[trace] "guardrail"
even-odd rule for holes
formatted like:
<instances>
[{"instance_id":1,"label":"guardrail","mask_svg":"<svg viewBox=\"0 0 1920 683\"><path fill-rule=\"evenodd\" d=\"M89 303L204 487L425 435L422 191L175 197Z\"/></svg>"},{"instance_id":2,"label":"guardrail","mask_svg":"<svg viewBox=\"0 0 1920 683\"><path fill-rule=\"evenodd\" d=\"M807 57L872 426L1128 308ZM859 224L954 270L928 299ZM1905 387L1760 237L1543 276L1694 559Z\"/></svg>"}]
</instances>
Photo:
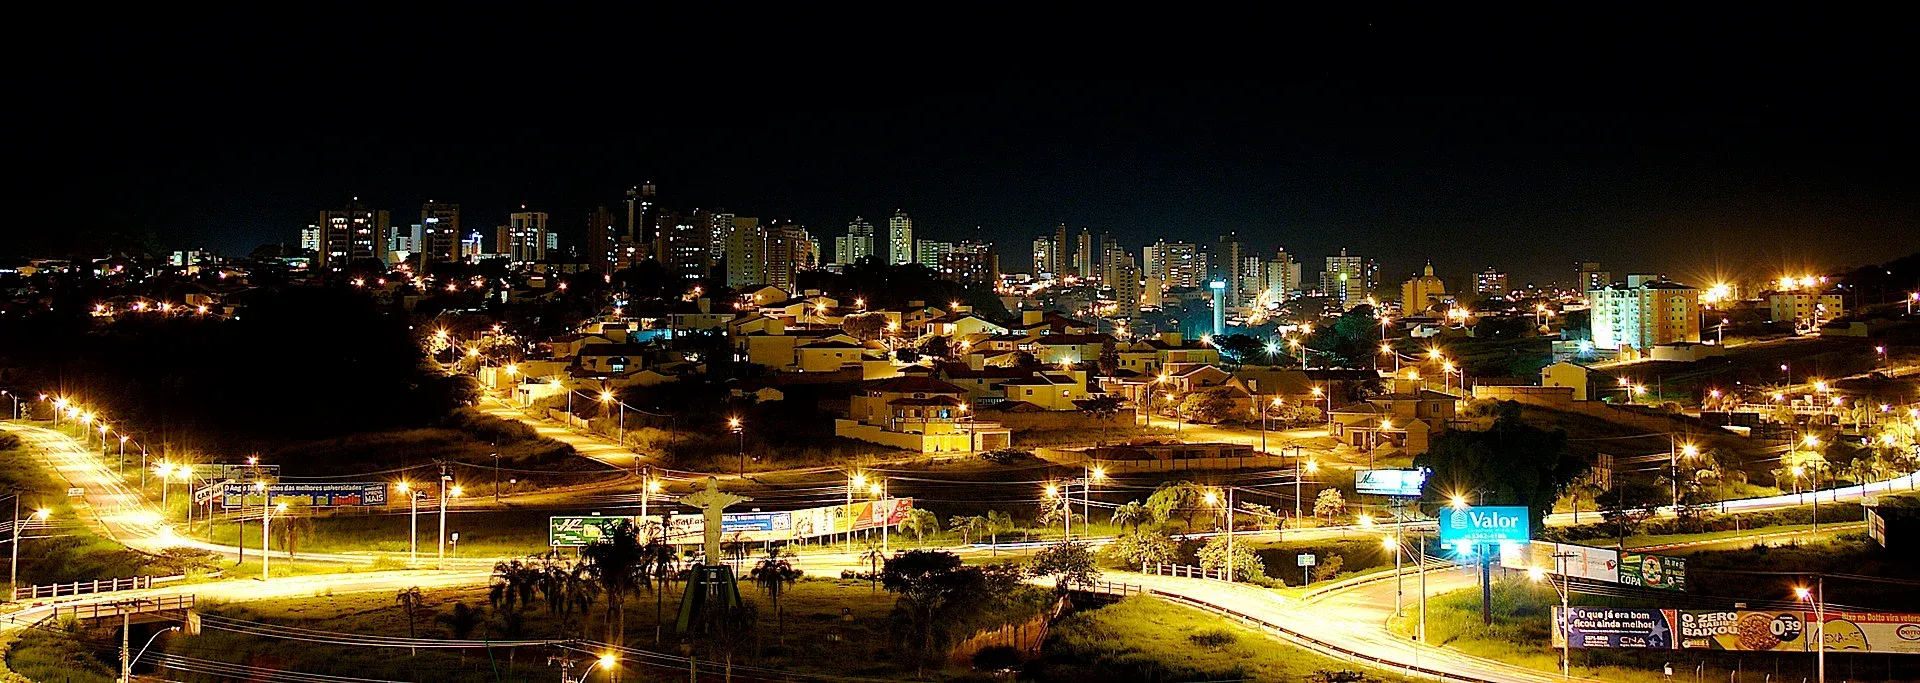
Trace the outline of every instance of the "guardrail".
<instances>
[{"instance_id":1,"label":"guardrail","mask_svg":"<svg viewBox=\"0 0 1920 683\"><path fill-rule=\"evenodd\" d=\"M1111 597L1124 598L1136 595L1146 595L1150 593L1143 585L1106 581L1096 581L1089 583L1075 583L1068 586L1069 590Z\"/></svg>"},{"instance_id":2,"label":"guardrail","mask_svg":"<svg viewBox=\"0 0 1920 683\"><path fill-rule=\"evenodd\" d=\"M1142 573L1150 575L1209 579L1223 581L1227 581L1228 577L1226 569L1210 570L1198 566L1173 564L1142 564Z\"/></svg>"},{"instance_id":3,"label":"guardrail","mask_svg":"<svg viewBox=\"0 0 1920 683\"><path fill-rule=\"evenodd\" d=\"M13 589L12 600L16 601L23 600L94 594L151 588L155 580L151 575L136 577L17 587ZM162 577L162 581L180 577Z\"/></svg>"},{"instance_id":4,"label":"guardrail","mask_svg":"<svg viewBox=\"0 0 1920 683\"><path fill-rule=\"evenodd\" d=\"M54 619L69 617L77 619L98 619L176 610L191 610L195 603L195 596L191 594L143 598L120 601L55 606L52 615Z\"/></svg>"}]
</instances>

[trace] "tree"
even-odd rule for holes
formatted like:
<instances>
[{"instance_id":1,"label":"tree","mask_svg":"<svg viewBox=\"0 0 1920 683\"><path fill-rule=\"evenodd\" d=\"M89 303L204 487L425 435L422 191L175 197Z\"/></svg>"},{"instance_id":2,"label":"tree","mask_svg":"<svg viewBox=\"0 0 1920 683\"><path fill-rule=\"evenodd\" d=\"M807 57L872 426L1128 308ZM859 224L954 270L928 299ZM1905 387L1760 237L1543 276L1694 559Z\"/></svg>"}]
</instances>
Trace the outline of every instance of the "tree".
<instances>
[{"instance_id":1,"label":"tree","mask_svg":"<svg viewBox=\"0 0 1920 683\"><path fill-rule=\"evenodd\" d=\"M1054 577L1056 592L1064 593L1069 585L1080 584L1090 584L1097 580L1101 573L1093 554L1088 545L1077 540L1049 546L1034 555L1030 565L1031 573L1037 576L1049 576Z\"/></svg>"},{"instance_id":2,"label":"tree","mask_svg":"<svg viewBox=\"0 0 1920 683\"><path fill-rule=\"evenodd\" d=\"M918 351L919 355L932 357L938 360L949 360L952 356L952 342L947 336L935 336L927 339L919 346Z\"/></svg>"},{"instance_id":3,"label":"tree","mask_svg":"<svg viewBox=\"0 0 1920 683\"><path fill-rule=\"evenodd\" d=\"M1136 500L1116 507L1112 514L1111 521L1116 525L1127 527L1136 532L1142 524L1153 520L1154 515L1147 507Z\"/></svg>"},{"instance_id":4,"label":"tree","mask_svg":"<svg viewBox=\"0 0 1920 683\"><path fill-rule=\"evenodd\" d=\"M1079 402L1081 412L1100 424L1102 431L1103 442L1113 417L1117 415L1121 407L1121 399L1113 394L1104 393L1093 395Z\"/></svg>"},{"instance_id":5,"label":"tree","mask_svg":"<svg viewBox=\"0 0 1920 683\"><path fill-rule=\"evenodd\" d=\"M1192 530L1193 519L1198 512L1202 495L1199 487L1191 482L1183 481L1164 483L1153 493L1149 496L1145 504L1156 521L1165 522L1178 515L1182 518L1188 531Z\"/></svg>"},{"instance_id":6,"label":"tree","mask_svg":"<svg viewBox=\"0 0 1920 683\"><path fill-rule=\"evenodd\" d=\"M396 601L401 607L407 619L409 630L409 638L417 638L416 626L419 614L425 607L424 595L418 586L413 586L399 591L396 595ZM410 648L411 653L417 654L417 652Z\"/></svg>"},{"instance_id":7,"label":"tree","mask_svg":"<svg viewBox=\"0 0 1920 683\"><path fill-rule=\"evenodd\" d=\"M284 547L290 561L295 557L299 540L310 535L314 527L309 504L297 499L287 502L285 511L277 511L273 513L273 526L281 532Z\"/></svg>"},{"instance_id":8,"label":"tree","mask_svg":"<svg viewBox=\"0 0 1920 683\"><path fill-rule=\"evenodd\" d=\"M949 529L962 534L962 545L969 544L976 535L985 535L988 523L984 516L966 516L956 515L949 518Z\"/></svg>"},{"instance_id":9,"label":"tree","mask_svg":"<svg viewBox=\"0 0 1920 683\"><path fill-rule=\"evenodd\" d=\"M596 542L581 549L581 556L590 576L607 598L606 616L609 642L625 642L624 609L627 596L639 588L653 588L651 565L657 555L653 546L656 542L650 539L643 542L635 525L624 520L605 527L601 536Z\"/></svg>"},{"instance_id":10,"label":"tree","mask_svg":"<svg viewBox=\"0 0 1920 683\"><path fill-rule=\"evenodd\" d=\"M486 611L469 607L463 602L456 602L450 613L436 616L436 620L447 626L454 639L463 640L467 639L478 626L484 621Z\"/></svg>"},{"instance_id":11,"label":"tree","mask_svg":"<svg viewBox=\"0 0 1920 683\"><path fill-rule=\"evenodd\" d=\"M864 552L859 555L858 559L867 561L870 565L869 579L871 591L877 592L878 580L880 576L880 564L888 560L884 549L878 540L869 538L864 545Z\"/></svg>"},{"instance_id":12,"label":"tree","mask_svg":"<svg viewBox=\"0 0 1920 683\"><path fill-rule=\"evenodd\" d=\"M539 590L548 578L545 568L516 559L496 563L489 588L488 597L490 606L497 611L516 611L532 605L535 592Z\"/></svg>"},{"instance_id":13,"label":"tree","mask_svg":"<svg viewBox=\"0 0 1920 683\"><path fill-rule=\"evenodd\" d=\"M1177 555L1178 545L1164 530L1157 528L1139 528L1120 535L1108 549L1113 555L1129 565L1138 567L1153 564L1173 563Z\"/></svg>"},{"instance_id":14,"label":"tree","mask_svg":"<svg viewBox=\"0 0 1920 683\"><path fill-rule=\"evenodd\" d=\"M995 551L997 554L997 536L1001 533L1009 533L1015 528L1010 513L997 510L988 510L985 515L987 525L986 530L990 537L990 543L995 546Z\"/></svg>"},{"instance_id":15,"label":"tree","mask_svg":"<svg viewBox=\"0 0 1920 683\"><path fill-rule=\"evenodd\" d=\"M1316 496L1313 506L1313 511L1316 517L1324 517L1330 525L1334 517L1344 512L1346 503L1340 490L1332 488L1324 489Z\"/></svg>"},{"instance_id":16,"label":"tree","mask_svg":"<svg viewBox=\"0 0 1920 683\"><path fill-rule=\"evenodd\" d=\"M1240 500L1237 504L1242 512L1254 516L1254 528L1261 530L1278 529L1283 518L1281 514L1270 506Z\"/></svg>"},{"instance_id":17,"label":"tree","mask_svg":"<svg viewBox=\"0 0 1920 683\"><path fill-rule=\"evenodd\" d=\"M1589 467L1585 461L1569 454L1565 431L1536 428L1521 421L1519 404L1508 401L1496 405L1494 423L1485 431L1451 430L1434 438L1428 451L1415 458L1412 465L1431 469L1425 492L1426 500L1443 504L1450 496L1474 494L1486 505L1522 505L1530 508L1532 528L1541 528L1543 518Z\"/></svg>"},{"instance_id":18,"label":"tree","mask_svg":"<svg viewBox=\"0 0 1920 683\"><path fill-rule=\"evenodd\" d=\"M1325 581L1338 575L1343 568L1344 558L1339 555L1329 555L1324 562L1318 563L1311 572L1315 581Z\"/></svg>"},{"instance_id":19,"label":"tree","mask_svg":"<svg viewBox=\"0 0 1920 683\"><path fill-rule=\"evenodd\" d=\"M938 518L932 511L921 508L910 509L900 524L900 530L913 534L916 544L924 542L924 536L930 533L938 533L940 529Z\"/></svg>"},{"instance_id":20,"label":"tree","mask_svg":"<svg viewBox=\"0 0 1920 683\"><path fill-rule=\"evenodd\" d=\"M945 551L909 550L886 560L880 579L888 591L898 595L892 617L912 651L925 659L942 650L950 627L956 620L953 615L943 613L949 606L960 602L966 591L980 589L982 576L979 569L965 566L958 556Z\"/></svg>"},{"instance_id":21,"label":"tree","mask_svg":"<svg viewBox=\"0 0 1920 683\"><path fill-rule=\"evenodd\" d=\"M1116 377L1119 370L1121 361L1117 342L1103 344L1098 356L1097 363L1100 372L1103 376L1111 378Z\"/></svg>"},{"instance_id":22,"label":"tree","mask_svg":"<svg viewBox=\"0 0 1920 683\"><path fill-rule=\"evenodd\" d=\"M758 561L752 570L751 577L756 585L760 586L767 594L775 609L780 640L784 644L784 614L780 600L786 589L795 583L802 574L800 570L794 568L789 560L790 554L775 546L769 546L764 557Z\"/></svg>"},{"instance_id":23,"label":"tree","mask_svg":"<svg viewBox=\"0 0 1920 683\"><path fill-rule=\"evenodd\" d=\"M1246 581L1256 577L1265 578L1264 563L1249 544L1243 542L1234 545L1232 549L1233 581ZM1224 572L1227 568L1227 537L1223 535L1210 538L1197 553L1203 570Z\"/></svg>"},{"instance_id":24,"label":"tree","mask_svg":"<svg viewBox=\"0 0 1920 683\"><path fill-rule=\"evenodd\" d=\"M1219 351L1224 361L1235 365L1246 364L1252 359L1265 355L1265 345L1257 339L1245 334L1231 334L1212 338L1212 343Z\"/></svg>"},{"instance_id":25,"label":"tree","mask_svg":"<svg viewBox=\"0 0 1920 683\"><path fill-rule=\"evenodd\" d=\"M878 313L868 313L846 317L843 321L842 329L848 334L862 341L873 341L882 338L888 327L889 319L886 315Z\"/></svg>"},{"instance_id":26,"label":"tree","mask_svg":"<svg viewBox=\"0 0 1920 683\"><path fill-rule=\"evenodd\" d=\"M1606 521L1615 525L1622 546L1626 535L1655 514L1660 506L1666 503L1669 497L1668 492L1653 484L1637 480L1629 480L1616 483L1613 487L1597 496L1595 501Z\"/></svg>"},{"instance_id":27,"label":"tree","mask_svg":"<svg viewBox=\"0 0 1920 683\"><path fill-rule=\"evenodd\" d=\"M1192 422L1217 423L1235 417L1237 413L1236 406L1228 389L1224 387L1216 387L1187 393L1179 403L1179 412Z\"/></svg>"}]
</instances>

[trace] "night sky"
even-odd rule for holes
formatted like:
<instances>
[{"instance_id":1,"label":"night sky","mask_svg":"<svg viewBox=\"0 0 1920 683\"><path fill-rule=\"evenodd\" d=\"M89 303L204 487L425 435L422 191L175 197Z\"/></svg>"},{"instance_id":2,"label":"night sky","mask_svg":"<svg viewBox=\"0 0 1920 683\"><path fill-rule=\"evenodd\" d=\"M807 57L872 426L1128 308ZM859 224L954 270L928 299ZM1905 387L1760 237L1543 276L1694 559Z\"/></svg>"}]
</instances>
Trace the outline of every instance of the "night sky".
<instances>
[{"instance_id":1,"label":"night sky","mask_svg":"<svg viewBox=\"0 0 1920 683\"><path fill-rule=\"evenodd\" d=\"M425 200L458 201L468 227L490 228L521 204L550 213L566 244L579 245L586 212L599 202L616 206L625 187L653 180L667 207L723 207L738 214L801 220L827 247L855 214L879 224L898 207L911 212L920 236L949 241L978 234L997 242L1006 270L1026 269L1030 241L1059 222L1112 232L1131 250L1156 238L1209 242L1231 230L1264 254L1281 245L1310 263L1342 246L1381 259L1384 280L1399 282L1428 258L1455 284L1488 264L1513 273L1514 282L1568 280L1575 259L1602 259L1614 272L1657 271L1695 282L1717 274L1765 277L1787 268L1833 268L1877 262L1920 250L1920 210L1911 109L1898 89L1800 72L1790 84L1757 72L1694 89L1681 79L1612 72L1600 83L1569 75L1536 88L1524 77L1463 89L1405 79L1387 87L1334 76L1302 81L991 81L942 78L805 78L622 80L520 67L488 74L336 73L323 64L271 73L132 66L105 58L74 66L90 87L64 91L35 112L33 134L21 138L47 222L0 247L0 256L44 253L109 233L153 234L165 248L204 246L241 256L261 243L293 241L317 211L357 195L407 225Z\"/></svg>"}]
</instances>

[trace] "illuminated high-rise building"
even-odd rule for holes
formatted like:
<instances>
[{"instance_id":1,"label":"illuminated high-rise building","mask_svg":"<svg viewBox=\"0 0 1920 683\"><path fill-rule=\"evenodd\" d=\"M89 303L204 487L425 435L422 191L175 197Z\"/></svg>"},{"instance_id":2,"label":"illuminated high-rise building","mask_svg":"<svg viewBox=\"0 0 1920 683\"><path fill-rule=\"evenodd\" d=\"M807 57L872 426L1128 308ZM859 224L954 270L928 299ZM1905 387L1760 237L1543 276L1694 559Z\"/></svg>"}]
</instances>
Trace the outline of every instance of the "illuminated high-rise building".
<instances>
[{"instance_id":1,"label":"illuminated high-rise building","mask_svg":"<svg viewBox=\"0 0 1920 683\"><path fill-rule=\"evenodd\" d=\"M983 241L964 240L952 246L943 254L937 271L943 279L965 283L991 286L998 281L1000 272L998 258L991 244Z\"/></svg>"},{"instance_id":2,"label":"illuminated high-rise building","mask_svg":"<svg viewBox=\"0 0 1920 683\"><path fill-rule=\"evenodd\" d=\"M522 211L510 213L508 225L500 227L498 231L498 252L506 257L510 263L515 265L547 260L549 214L543 212L529 211L522 205Z\"/></svg>"},{"instance_id":3,"label":"illuminated high-rise building","mask_svg":"<svg viewBox=\"0 0 1920 683\"><path fill-rule=\"evenodd\" d=\"M1499 271L1489 265L1487 269L1477 274L1475 280L1475 291L1477 295L1487 297L1506 296L1510 291L1507 274Z\"/></svg>"},{"instance_id":4,"label":"illuminated high-rise building","mask_svg":"<svg viewBox=\"0 0 1920 683\"><path fill-rule=\"evenodd\" d=\"M875 226L862 217L856 216L849 224L845 235L834 237L834 262L843 266L851 265L866 257L875 255Z\"/></svg>"},{"instance_id":5,"label":"illuminated high-rise building","mask_svg":"<svg viewBox=\"0 0 1920 683\"><path fill-rule=\"evenodd\" d=\"M371 260L384 262L384 248L388 242L389 214L386 210L370 210L355 197L345 208L336 210L321 210L319 214L315 267L332 272L343 272L355 262Z\"/></svg>"},{"instance_id":6,"label":"illuminated high-rise building","mask_svg":"<svg viewBox=\"0 0 1920 683\"><path fill-rule=\"evenodd\" d=\"M429 264L461 260L460 241L463 234L460 219L460 207L458 203L428 201L422 205L420 214L419 233L415 238L414 250L418 253L417 260L421 273L427 273Z\"/></svg>"},{"instance_id":7,"label":"illuminated high-rise building","mask_svg":"<svg viewBox=\"0 0 1920 683\"><path fill-rule=\"evenodd\" d=\"M621 239L620 229L615 215L607 206L601 205L587 216L588 251L587 256L594 272L604 275L614 272L617 268Z\"/></svg>"},{"instance_id":8,"label":"illuminated high-rise building","mask_svg":"<svg viewBox=\"0 0 1920 683\"><path fill-rule=\"evenodd\" d=\"M794 293L798 274L817 267L817 255L815 251L815 243L803 226L791 223L780 224L777 220L766 236L766 278L763 282Z\"/></svg>"},{"instance_id":9,"label":"illuminated high-rise building","mask_svg":"<svg viewBox=\"0 0 1920 683\"><path fill-rule=\"evenodd\" d=\"M1643 353L1655 345L1677 342L1700 342L1699 290L1654 275L1632 274L1624 284L1611 284L1587 291L1590 308L1590 323L1595 347L1603 349L1633 349Z\"/></svg>"},{"instance_id":10,"label":"illuminated high-rise building","mask_svg":"<svg viewBox=\"0 0 1920 683\"><path fill-rule=\"evenodd\" d=\"M887 263L891 265L901 265L914 263L914 251L915 244L912 220L904 210L896 210L895 214L888 220Z\"/></svg>"},{"instance_id":11,"label":"illuminated high-rise building","mask_svg":"<svg viewBox=\"0 0 1920 683\"><path fill-rule=\"evenodd\" d=\"M1375 287L1377 278L1377 266L1367 258L1350 255L1344 246L1338 256L1328 256L1325 260L1325 267L1320 276L1320 287L1324 295L1336 302L1343 311L1365 301Z\"/></svg>"},{"instance_id":12,"label":"illuminated high-rise building","mask_svg":"<svg viewBox=\"0 0 1920 683\"><path fill-rule=\"evenodd\" d=\"M757 284L765 284L767 279L767 230L759 224L757 218L736 217L727 240L727 263L726 286L736 288Z\"/></svg>"}]
</instances>

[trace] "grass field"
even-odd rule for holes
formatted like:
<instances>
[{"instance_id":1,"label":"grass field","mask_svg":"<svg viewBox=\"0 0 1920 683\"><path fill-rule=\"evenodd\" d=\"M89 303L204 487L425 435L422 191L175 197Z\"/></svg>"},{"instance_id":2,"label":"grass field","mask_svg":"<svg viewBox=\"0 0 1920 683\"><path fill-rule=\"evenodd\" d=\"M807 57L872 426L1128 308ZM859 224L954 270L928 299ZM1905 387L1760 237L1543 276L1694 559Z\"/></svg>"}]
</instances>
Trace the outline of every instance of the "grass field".
<instances>
[{"instance_id":1,"label":"grass field","mask_svg":"<svg viewBox=\"0 0 1920 683\"><path fill-rule=\"evenodd\" d=\"M1058 683L1136 681L1147 683L1179 681L1362 681L1405 681L1410 679L1363 670L1366 677L1329 679L1322 672L1357 671L1359 667L1280 643L1259 632L1202 611L1151 598L1136 597L1102 608L1076 613L1053 625L1045 645L1042 658L1029 666L1022 679Z\"/></svg>"},{"instance_id":2,"label":"grass field","mask_svg":"<svg viewBox=\"0 0 1920 683\"><path fill-rule=\"evenodd\" d=\"M784 631L766 595L750 585L741 586L742 597L759 610L751 642L741 642L736 663L831 676L902 679L913 672L893 664L888 616L895 596L871 590L865 582L803 579L783 595ZM559 672L545 662L553 647L475 649L466 651L336 646L256 636L208 628L199 636L169 636L157 646L182 655L304 672L386 679L436 681L555 680ZM425 591L425 606L410 630L421 638L454 638L456 631L448 618L458 602L481 612L468 637L475 639L603 638L605 601L596 602L588 616L549 614L544 604L519 610L513 618L489 605L486 588ZM291 624L308 629L406 637L410 631L407 616L392 593L381 592L230 604L203 604L203 613L249 621ZM106 671L118 639L103 631L31 635L16 645L8 660L44 673L34 680L62 680L44 675L45 671ZM667 590L663 613L667 621L662 644L655 646L655 596L645 592L630 599L626 615L628 644L678 655L680 640L673 633L678 587ZM682 668L650 668L635 658L622 662L633 681L685 676ZM214 680L170 672L166 678L191 681ZM963 672L930 672L938 680ZM568 652L582 661L587 655Z\"/></svg>"}]
</instances>

